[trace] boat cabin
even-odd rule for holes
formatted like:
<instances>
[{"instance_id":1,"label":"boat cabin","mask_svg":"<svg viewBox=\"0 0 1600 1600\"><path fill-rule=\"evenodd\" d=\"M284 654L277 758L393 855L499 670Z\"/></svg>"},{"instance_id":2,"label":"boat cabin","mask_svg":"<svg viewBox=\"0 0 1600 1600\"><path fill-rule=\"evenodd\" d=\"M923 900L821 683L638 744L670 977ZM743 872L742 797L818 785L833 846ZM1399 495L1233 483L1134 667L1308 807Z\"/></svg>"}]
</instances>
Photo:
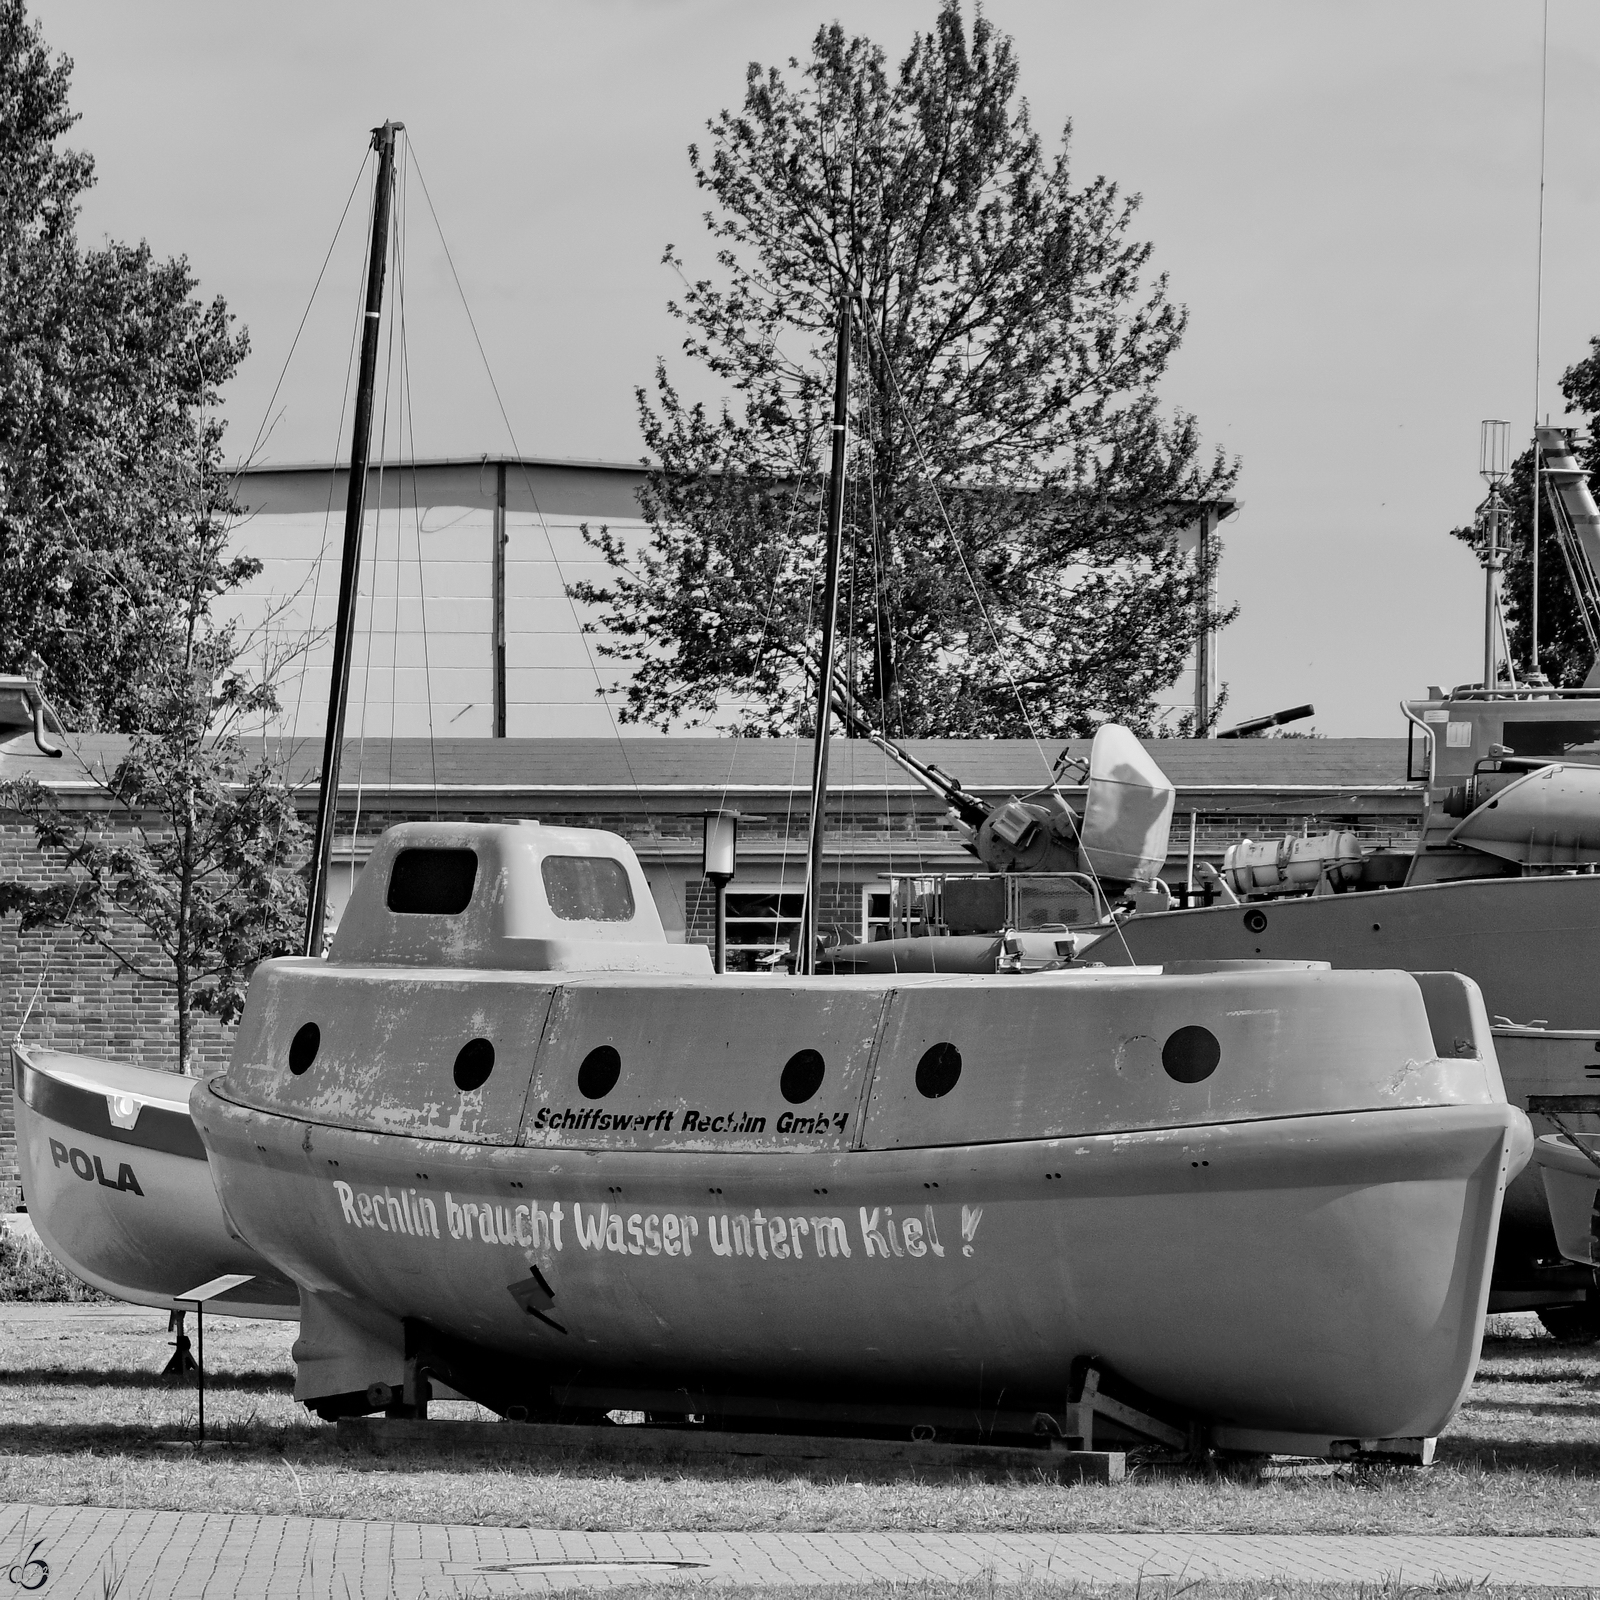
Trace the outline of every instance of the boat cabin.
<instances>
[{"instance_id":1,"label":"boat cabin","mask_svg":"<svg viewBox=\"0 0 1600 1600\"><path fill-rule=\"evenodd\" d=\"M358 880L329 948L330 964L352 966L454 967L521 970L645 971L679 974L710 974L710 958L705 946L669 944L643 871L631 846L615 833L522 821L508 824L414 823L386 830Z\"/></svg>"}]
</instances>

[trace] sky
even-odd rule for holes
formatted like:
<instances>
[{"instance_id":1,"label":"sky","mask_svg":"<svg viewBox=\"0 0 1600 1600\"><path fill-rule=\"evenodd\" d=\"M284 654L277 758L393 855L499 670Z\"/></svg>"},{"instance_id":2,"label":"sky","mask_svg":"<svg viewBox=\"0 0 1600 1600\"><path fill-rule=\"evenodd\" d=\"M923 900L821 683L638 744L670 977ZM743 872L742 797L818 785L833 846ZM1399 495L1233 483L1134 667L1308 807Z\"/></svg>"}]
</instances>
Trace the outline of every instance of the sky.
<instances>
[{"instance_id":1,"label":"sky","mask_svg":"<svg viewBox=\"0 0 1600 1600\"><path fill-rule=\"evenodd\" d=\"M1558 378L1600 330L1600 121L1589 112L1600 71L1600 8L1581 0L1550 0L1541 298L1539 286L1542 0L989 0L985 14L1015 41L1034 124L1052 145L1069 118L1078 179L1102 173L1144 199L1137 225L1191 323L1160 392L1241 463L1237 514L1227 523L1218 597L1241 612L1219 641L1220 671L1238 718L1311 701L1328 736L1401 734L1398 699L1481 675L1482 572L1447 532L1474 513L1480 419L1507 418L1519 449L1537 415L1561 416ZM348 449L337 433L367 201L358 190L287 372L284 365L377 122L403 120L451 255L446 260L418 184L408 183L407 310L417 453L638 460L634 394L682 337L665 307L679 284L660 256L670 241L698 271L712 260L685 151L717 111L740 102L747 64L803 55L818 24L837 19L899 58L937 0L525 0L521 3L281 0L265 7L210 0L29 0L51 46L74 58L75 143L95 154L99 179L79 223L84 241L147 239L158 255L186 254L204 295L221 294L251 334L253 353L227 395L230 449L277 461L327 460ZM452 278L452 260L499 390L489 384Z\"/></svg>"}]
</instances>

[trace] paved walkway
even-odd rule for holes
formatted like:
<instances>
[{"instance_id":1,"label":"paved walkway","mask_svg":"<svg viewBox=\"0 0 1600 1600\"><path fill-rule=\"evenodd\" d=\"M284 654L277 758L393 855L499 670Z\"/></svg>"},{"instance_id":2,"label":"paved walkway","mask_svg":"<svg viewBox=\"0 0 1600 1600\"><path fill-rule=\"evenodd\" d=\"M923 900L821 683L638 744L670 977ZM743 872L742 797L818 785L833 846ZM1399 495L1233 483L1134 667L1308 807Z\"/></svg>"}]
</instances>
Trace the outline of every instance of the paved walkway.
<instances>
[{"instance_id":1,"label":"paved walkway","mask_svg":"<svg viewBox=\"0 0 1600 1600\"><path fill-rule=\"evenodd\" d=\"M34 1592L49 1600L102 1595L112 1570L121 1575L120 1600L289 1600L397 1600L518 1595L575 1587L668 1583L781 1585L885 1579L1048 1578L1092 1584L1198 1578L1430 1583L1600 1587L1600 1539L1149 1534L727 1533L584 1533L289 1517L10 1505L0 1506L0 1594Z\"/></svg>"}]
</instances>

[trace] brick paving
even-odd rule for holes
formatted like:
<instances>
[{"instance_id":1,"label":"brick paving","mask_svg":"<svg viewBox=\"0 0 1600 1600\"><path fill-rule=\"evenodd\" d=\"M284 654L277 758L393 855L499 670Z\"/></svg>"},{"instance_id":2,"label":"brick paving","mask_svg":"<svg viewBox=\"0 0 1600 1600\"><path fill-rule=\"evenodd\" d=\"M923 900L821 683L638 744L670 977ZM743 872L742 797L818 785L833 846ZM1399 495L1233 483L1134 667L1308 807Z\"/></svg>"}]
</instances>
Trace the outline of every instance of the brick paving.
<instances>
[{"instance_id":1,"label":"brick paving","mask_svg":"<svg viewBox=\"0 0 1600 1600\"><path fill-rule=\"evenodd\" d=\"M1263 1579L1343 1582L1600 1588L1600 1538L1142 1534L740 1533L600 1533L230 1514L0 1505L0 1572L16 1592L34 1592L50 1600L103 1595L114 1570L123 1600L439 1600L647 1583L764 1586L928 1579L1049 1579L1087 1583Z\"/></svg>"}]
</instances>

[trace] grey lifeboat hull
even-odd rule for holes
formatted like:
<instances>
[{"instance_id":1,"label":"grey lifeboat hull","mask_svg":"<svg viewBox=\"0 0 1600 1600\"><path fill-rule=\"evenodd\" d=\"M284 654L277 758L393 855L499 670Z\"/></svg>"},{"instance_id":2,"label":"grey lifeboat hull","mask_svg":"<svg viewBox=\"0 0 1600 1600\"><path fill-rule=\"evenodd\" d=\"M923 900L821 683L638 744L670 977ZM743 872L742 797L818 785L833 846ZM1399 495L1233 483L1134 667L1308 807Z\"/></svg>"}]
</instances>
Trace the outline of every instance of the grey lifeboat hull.
<instances>
[{"instance_id":1,"label":"grey lifeboat hull","mask_svg":"<svg viewBox=\"0 0 1600 1600\"><path fill-rule=\"evenodd\" d=\"M210 1309L228 1315L293 1319L299 1315L296 1287L227 1230L203 1145L189 1115L187 1096L194 1081L172 1073L19 1045L12 1047L15 1120L19 1168L31 1220L49 1251L85 1282L128 1302L167 1309L182 1308L179 1294L225 1274L247 1274L251 1281L210 1303Z\"/></svg>"},{"instance_id":2,"label":"grey lifeboat hull","mask_svg":"<svg viewBox=\"0 0 1600 1600\"><path fill-rule=\"evenodd\" d=\"M1408 974L1263 971L1190 975L1069 973L986 979L683 980L357 970L282 961L257 973L231 1073L195 1088L191 1104L233 1226L303 1290L297 1395L306 1400L407 1383L407 1356L437 1339L458 1352L447 1381L471 1394L473 1362L495 1375L490 1403L535 1411L570 1387L658 1411L663 1392L1062 1412L1074 1358L1091 1355L1233 1445L1326 1452L1332 1440L1431 1436L1446 1424L1473 1372L1505 1179L1528 1159L1528 1124L1504 1099L1476 991L1453 979L1433 999L1482 1049L1472 1057L1438 1058L1423 990ZM496 1042L495 1075L470 1095L449 1088L453 1050L473 1032ZM786 1061L808 1044L827 1062L822 1086L798 1109L778 1094ZM597 1101L581 1093L582 1065L600 1045L618 1053L622 1078ZM285 1067L289 1039L317 1020L325 1052L300 1074ZM964 1066L947 1085L926 1070L931 1051L955 1042ZM1185 1028L1211 1036L1218 1059L1184 1057Z\"/></svg>"}]
</instances>

